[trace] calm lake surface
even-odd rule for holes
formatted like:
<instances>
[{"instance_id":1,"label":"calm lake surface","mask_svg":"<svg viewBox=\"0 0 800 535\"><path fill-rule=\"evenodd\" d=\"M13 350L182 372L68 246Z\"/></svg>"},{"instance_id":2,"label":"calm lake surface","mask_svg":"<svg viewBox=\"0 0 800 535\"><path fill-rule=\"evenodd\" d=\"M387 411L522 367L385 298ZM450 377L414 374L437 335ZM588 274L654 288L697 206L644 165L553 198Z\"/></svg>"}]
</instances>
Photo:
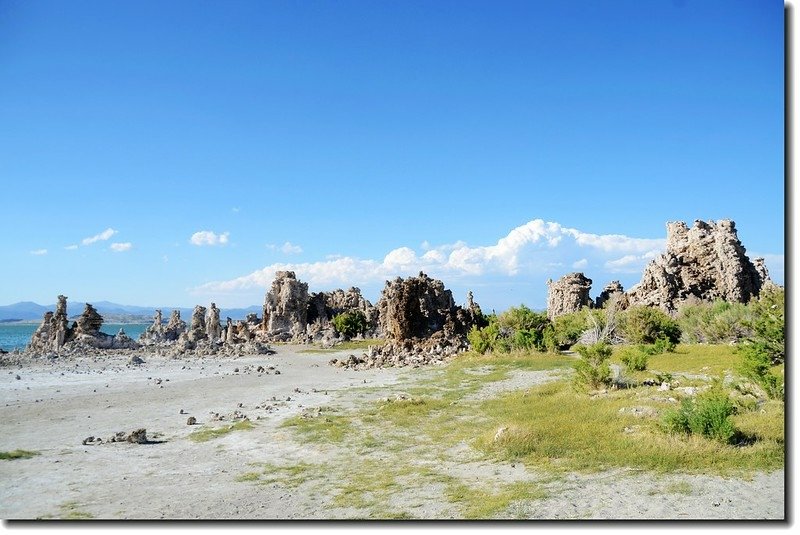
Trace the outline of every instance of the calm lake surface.
<instances>
[{"instance_id":1,"label":"calm lake surface","mask_svg":"<svg viewBox=\"0 0 800 535\"><path fill-rule=\"evenodd\" d=\"M16 348L23 349L27 346L32 335L39 325L38 323L0 323L0 348L6 351L10 351ZM117 334L122 327L127 335L136 340L149 324L118 324L111 323L102 325L101 332L111 335Z\"/></svg>"}]
</instances>

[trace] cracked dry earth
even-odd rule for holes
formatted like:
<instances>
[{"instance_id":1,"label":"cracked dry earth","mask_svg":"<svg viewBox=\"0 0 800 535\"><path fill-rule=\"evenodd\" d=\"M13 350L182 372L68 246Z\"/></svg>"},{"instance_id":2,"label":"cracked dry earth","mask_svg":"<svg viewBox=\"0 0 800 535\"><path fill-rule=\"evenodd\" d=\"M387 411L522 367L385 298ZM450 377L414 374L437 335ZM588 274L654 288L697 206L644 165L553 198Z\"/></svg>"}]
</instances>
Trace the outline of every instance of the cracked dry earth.
<instances>
[{"instance_id":1,"label":"cracked dry earth","mask_svg":"<svg viewBox=\"0 0 800 535\"><path fill-rule=\"evenodd\" d=\"M385 414L396 400L413 402L414 388L430 388L444 368L349 370L327 365L331 358L346 358L347 352L309 353L296 346L278 346L275 355L238 358L167 359L142 355L145 364L129 366L124 358L81 359L0 369L0 415L3 423L0 451L27 450L38 454L29 458L0 461L0 516L5 519L317 519L392 518L453 519L463 518L608 519L782 519L784 514L784 475L783 470L742 479L680 474L660 475L625 470L555 478L516 463L487 460L464 439L443 447L433 436L401 426L386 425ZM523 389L562 377L559 371L519 371L485 384L452 403L474 403L506 391ZM118 431L128 432L146 427L148 444L106 442ZM484 514L482 504L506 493L514 498ZM492 369L471 369L476 378ZM350 417L365 408L370 409L359 418ZM241 425L243 415L252 425Z\"/></svg>"}]
</instances>

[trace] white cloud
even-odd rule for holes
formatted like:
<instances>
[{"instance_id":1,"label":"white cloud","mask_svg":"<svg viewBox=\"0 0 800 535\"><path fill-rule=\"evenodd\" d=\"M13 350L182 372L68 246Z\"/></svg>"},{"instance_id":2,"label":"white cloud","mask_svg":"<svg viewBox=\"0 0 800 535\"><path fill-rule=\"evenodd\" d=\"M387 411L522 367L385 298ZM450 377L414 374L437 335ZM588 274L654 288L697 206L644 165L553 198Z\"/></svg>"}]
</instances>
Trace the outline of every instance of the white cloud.
<instances>
[{"instance_id":1,"label":"white cloud","mask_svg":"<svg viewBox=\"0 0 800 535\"><path fill-rule=\"evenodd\" d=\"M118 233L118 231L111 228L107 228L107 229L98 234L91 237L85 238L81 241L83 245L89 245L99 241L103 241L107 240L113 236L113 235Z\"/></svg>"},{"instance_id":2,"label":"white cloud","mask_svg":"<svg viewBox=\"0 0 800 535\"><path fill-rule=\"evenodd\" d=\"M216 246L218 245L223 246L227 244L229 240L229 232L225 232L221 234L217 234L213 231L203 230L204 231L199 231L193 234L189 240L191 244L198 246Z\"/></svg>"},{"instance_id":3,"label":"white cloud","mask_svg":"<svg viewBox=\"0 0 800 535\"><path fill-rule=\"evenodd\" d=\"M63 248L66 250L76 250L78 249L78 245L74 244L72 244L65 247Z\"/></svg>"},{"instance_id":4,"label":"white cloud","mask_svg":"<svg viewBox=\"0 0 800 535\"><path fill-rule=\"evenodd\" d=\"M115 252L124 252L129 250L132 248L132 244L129 242L123 242L119 243L112 243L110 246L111 250Z\"/></svg>"},{"instance_id":5,"label":"white cloud","mask_svg":"<svg viewBox=\"0 0 800 535\"><path fill-rule=\"evenodd\" d=\"M31 255L40 256L45 255L49 252L48 251L47 249L38 249L36 250L29 251Z\"/></svg>"},{"instance_id":6,"label":"white cloud","mask_svg":"<svg viewBox=\"0 0 800 535\"><path fill-rule=\"evenodd\" d=\"M644 262L662 250L665 244L665 239L634 238L622 235L596 235L565 227L557 223L537 219L513 229L493 245L471 246L462 241L435 246L423 241L421 256L409 247L399 247L390 251L380 260L355 258L332 255L321 261L300 263L275 263L246 275L229 280L209 282L192 290L197 294L209 294L246 291L257 288L264 289L270 285L277 270L290 270L313 287L329 287L334 284L344 285L380 283L388 279L424 271L432 276L448 280L454 279L471 280L478 276L511 277L534 274L538 275L561 276L560 270L575 257L581 258L572 264L575 269L590 265L605 265L611 271L625 269L637 262Z\"/></svg>"},{"instance_id":7,"label":"white cloud","mask_svg":"<svg viewBox=\"0 0 800 535\"><path fill-rule=\"evenodd\" d=\"M303 252L303 248L288 241L281 246L280 250L285 254L299 254Z\"/></svg>"}]
</instances>

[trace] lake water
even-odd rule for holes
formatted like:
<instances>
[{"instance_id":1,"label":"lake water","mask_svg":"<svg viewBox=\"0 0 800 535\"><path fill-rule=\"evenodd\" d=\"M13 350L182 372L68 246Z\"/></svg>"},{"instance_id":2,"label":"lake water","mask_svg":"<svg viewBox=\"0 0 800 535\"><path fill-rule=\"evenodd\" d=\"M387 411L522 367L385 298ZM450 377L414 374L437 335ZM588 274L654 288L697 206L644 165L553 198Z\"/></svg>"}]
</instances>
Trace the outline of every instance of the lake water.
<instances>
[{"instance_id":1,"label":"lake water","mask_svg":"<svg viewBox=\"0 0 800 535\"><path fill-rule=\"evenodd\" d=\"M23 324L17 323L0 323L0 348L6 351L10 351L16 348L23 349L27 346L30 341L32 335L38 327L39 324L27 323ZM117 324L109 323L102 326L101 331L107 334L116 335L122 327L128 336L136 340L145 329L151 324Z\"/></svg>"}]
</instances>

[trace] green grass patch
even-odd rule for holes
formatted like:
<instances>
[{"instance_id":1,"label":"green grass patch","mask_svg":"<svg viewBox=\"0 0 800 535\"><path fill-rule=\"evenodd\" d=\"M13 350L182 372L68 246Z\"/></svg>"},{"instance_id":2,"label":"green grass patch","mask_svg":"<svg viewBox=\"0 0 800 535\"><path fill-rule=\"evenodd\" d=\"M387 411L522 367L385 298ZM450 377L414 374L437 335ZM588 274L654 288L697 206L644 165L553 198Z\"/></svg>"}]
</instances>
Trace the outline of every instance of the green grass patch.
<instances>
[{"instance_id":1,"label":"green grass patch","mask_svg":"<svg viewBox=\"0 0 800 535\"><path fill-rule=\"evenodd\" d=\"M674 373L702 374L716 377L725 372L736 370L742 357L737 355L735 345L679 344L673 353L666 353L649 356L648 369Z\"/></svg>"},{"instance_id":2,"label":"green grass patch","mask_svg":"<svg viewBox=\"0 0 800 535\"><path fill-rule=\"evenodd\" d=\"M305 441L339 444L343 442L345 438L351 431L351 417L342 415L332 414L332 409L323 409L318 415L308 414L300 415L286 419L281 425L281 427L290 428L299 433Z\"/></svg>"},{"instance_id":3,"label":"green grass patch","mask_svg":"<svg viewBox=\"0 0 800 535\"><path fill-rule=\"evenodd\" d=\"M87 520L95 518L91 513L79 510L80 504L74 501L69 501L59 505L60 515L59 519L66 520Z\"/></svg>"},{"instance_id":4,"label":"green grass patch","mask_svg":"<svg viewBox=\"0 0 800 535\"><path fill-rule=\"evenodd\" d=\"M516 459L539 468L558 471L597 471L612 468L636 468L662 472L676 471L729 473L777 469L784 465L783 440L776 432L773 419L752 420L752 427L761 430L761 439L747 446L732 446L702 437L669 435L663 431L657 418L640 418L619 411L634 404L645 405L646 397L639 399L636 392L620 391L604 397L593 398L575 393L563 381L534 389L527 394L513 393L485 402L480 409L492 417L491 425L486 428L475 443L477 447L501 459ZM509 429L495 441L496 429L502 426ZM650 405L658 410L660 405Z\"/></svg>"},{"instance_id":5,"label":"green grass patch","mask_svg":"<svg viewBox=\"0 0 800 535\"><path fill-rule=\"evenodd\" d=\"M503 485L499 489L489 490L473 487L457 481L453 479L447 486L445 494L449 501L457 504L461 507L464 518L469 519L489 519L508 509L511 504L520 501L542 500L547 494L534 483L521 482Z\"/></svg>"},{"instance_id":6,"label":"green grass patch","mask_svg":"<svg viewBox=\"0 0 800 535\"><path fill-rule=\"evenodd\" d=\"M203 428L190 434L189 439L195 442L205 442L228 434L234 431L247 430L253 429L255 427L253 423L248 420L243 420L224 427Z\"/></svg>"},{"instance_id":7,"label":"green grass patch","mask_svg":"<svg viewBox=\"0 0 800 535\"><path fill-rule=\"evenodd\" d=\"M27 459L39 455L39 452L18 449L12 451L0 452L0 460L6 460Z\"/></svg>"}]
</instances>

